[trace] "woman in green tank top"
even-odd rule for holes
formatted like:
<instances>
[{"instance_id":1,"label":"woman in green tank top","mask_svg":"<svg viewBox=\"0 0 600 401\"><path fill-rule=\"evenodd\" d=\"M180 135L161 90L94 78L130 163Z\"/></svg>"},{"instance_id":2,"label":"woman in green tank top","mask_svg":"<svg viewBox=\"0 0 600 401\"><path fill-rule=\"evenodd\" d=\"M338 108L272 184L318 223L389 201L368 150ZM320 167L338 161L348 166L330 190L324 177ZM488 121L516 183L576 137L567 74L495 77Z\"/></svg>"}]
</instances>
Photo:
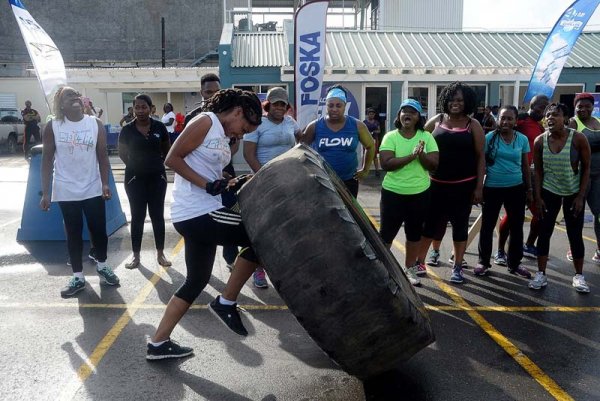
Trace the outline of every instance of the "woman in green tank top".
<instances>
[{"instance_id":1,"label":"woman in green tank top","mask_svg":"<svg viewBox=\"0 0 600 401\"><path fill-rule=\"evenodd\" d=\"M538 271L535 276L529 283L529 288L539 290L547 285L546 272L550 241L554 228L557 215L562 205L568 238L572 253L575 272L572 283L577 292L590 292L589 288L582 273L584 253L584 247L582 235L584 211L584 201L590 173L590 146L585 136L580 132L564 127L568 111L567 105L552 103L546 108L545 115L548 129L534 140L535 187L535 199L540 220L539 227L540 232L537 244L538 252Z\"/></svg>"},{"instance_id":2,"label":"woman in green tank top","mask_svg":"<svg viewBox=\"0 0 600 401\"><path fill-rule=\"evenodd\" d=\"M593 263L600 264L600 119L592 115L594 107L594 96L589 93L579 93L575 98L574 104L576 115L569 122L569 127L583 133L586 137L590 145L591 150L590 179L586 199L589 206L594 217L594 230L597 244L597 248L592 259Z\"/></svg>"}]
</instances>

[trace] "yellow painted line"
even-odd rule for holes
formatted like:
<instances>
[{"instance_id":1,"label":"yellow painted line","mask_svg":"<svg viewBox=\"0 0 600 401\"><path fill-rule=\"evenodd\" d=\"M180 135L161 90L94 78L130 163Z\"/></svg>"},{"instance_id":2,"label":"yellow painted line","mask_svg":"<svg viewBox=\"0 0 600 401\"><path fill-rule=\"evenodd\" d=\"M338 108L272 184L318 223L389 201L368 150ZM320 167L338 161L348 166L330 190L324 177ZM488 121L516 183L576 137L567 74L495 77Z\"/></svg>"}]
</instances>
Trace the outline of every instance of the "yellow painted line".
<instances>
[{"instance_id":1,"label":"yellow painted line","mask_svg":"<svg viewBox=\"0 0 600 401\"><path fill-rule=\"evenodd\" d=\"M157 283L167 271L164 267L160 267L159 271L152 276L149 281L138 294L131 305L127 306L125 311L109 331L99 343L88 358L84 361L77 371L77 375L81 383L82 383L93 373L104 356L116 340L122 331L131 320L134 315L140 308L140 306L154 288ZM182 250L184 241L181 239L173 250L171 256L174 257Z\"/></svg>"},{"instance_id":2,"label":"yellow painted line","mask_svg":"<svg viewBox=\"0 0 600 401\"><path fill-rule=\"evenodd\" d=\"M472 309L465 299L460 296L452 287L447 284L430 268L428 274L442 291L451 298L456 305L464 310L474 322L478 325L506 352L530 375L547 391L556 399L560 401L565 401L574 399L567 393L551 378L547 375L528 357L506 337L503 335L478 312ZM377 222L371 218L375 226L378 227Z\"/></svg>"},{"instance_id":3,"label":"yellow painted line","mask_svg":"<svg viewBox=\"0 0 600 401\"><path fill-rule=\"evenodd\" d=\"M426 309L433 311L469 311L506 313L531 312L591 313L600 313L600 307L558 306L504 306L500 305L480 306L433 305L425 305ZM0 305L0 309L64 309L68 308L111 309L129 309L162 310L166 308L166 304L154 304L136 303L124 304L96 304L92 303L88 304L62 303L4 303ZM276 311L289 310L286 305L243 304L239 304L241 308L246 310L269 311ZM195 310L206 310L208 305L194 304L189 308Z\"/></svg>"}]
</instances>

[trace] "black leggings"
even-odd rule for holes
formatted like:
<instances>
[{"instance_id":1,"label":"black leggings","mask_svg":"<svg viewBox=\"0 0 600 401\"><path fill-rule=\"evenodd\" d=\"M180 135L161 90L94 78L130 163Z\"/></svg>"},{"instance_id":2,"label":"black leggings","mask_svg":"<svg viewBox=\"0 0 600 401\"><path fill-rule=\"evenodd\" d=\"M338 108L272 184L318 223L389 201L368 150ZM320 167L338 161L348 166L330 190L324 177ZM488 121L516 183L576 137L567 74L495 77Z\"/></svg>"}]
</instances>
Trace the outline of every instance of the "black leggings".
<instances>
[{"instance_id":1,"label":"black leggings","mask_svg":"<svg viewBox=\"0 0 600 401\"><path fill-rule=\"evenodd\" d=\"M355 178L350 178L352 179L344 180L343 182L348 190L352 195L355 198L357 198L359 187L359 181Z\"/></svg>"},{"instance_id":2,"label":"black leggings","mask_svg":"<svg viewBox=\"0 0 600 401\"><path fill-rule=\"evenodd\" d=\"M435 238L445 229L448 221L452 224L453 242L459 242L466 241L468 237L469 219L472 207L472 196L475 186L475 180L463 183L451 184L440 183L432 181L430 189L431 200L423 231L423 236L429 238Z\"/></svg>"},{"instance_id":3,"label":"black leggings","mask_svg":"<svg viewBox=\"0 0 600 401\"><path fill-rule=\"evenodd\" d=\"M508 268L515 270L519 265L523 255L523 227L525 214L526 194L524 185L520 185L509 187L484 187L483 192L482 224L479 236L479 263L490 268L490 261L493 244L493 232L497 222L502 204L505 208L510 232L508 254Z\"/></svg>"},{"instance_id":4,"label":"black leggings","mask_svg":"<svg viewBox=\"0 0 600 401\"><path fill-rule=\"evenodd\" d=\"M174 223L175 228L183 237L185 243L186 279L182 286L174 294L191 305L209 282L214 262L217 245L235 245L243 247L239 256L249 261L258 263L258 260L252 248L239 214L227 208L223 208L192 219Z\"/></svg>"},{"instance_id":5,"label":"black leggings","mask_svg":"<svg viewBox=\"0 0 600 401\"><path fill-rule=\"evenodd\" d=\"M74 273L82 272L83 268L82 263L83 241L82 233L83 227L83 219L82 212L85 216L92 242L96 252L95 257L100 262L105 262L107 257L107 248L108 238L106 232L106 226L105 203L101 196L79 201L62 201L58 202L60 208L63 216L67 239L67 244L71 266Z\"/></svg>"},{"instance_id":6,"label":"black leggings","mask_svg":"<svg viewBox=\"0 0 600 401\"><path fill-rule=\"evenodd\" d=\"M402 195L382 188L380 205L381 221L380 233L383 240L386 244L391 244L403 224L407 242L418 242L421 238L425 217L428 211L430 195L428 190L418 194L410 195Z\"/></svg>"},{"instance_id":7,"label":"black leggings","mask_svg":"<svg viewBox=\"0 0 600 401\"><path fill-rule=\"evenodd\" d=\"M129 201L131 213L131 239L133 252L139 253L141 249L142 240L146 215L146 210L148 210L152 224L155 242L155 246L157 250L163 250L165 241L164 201L165 199L167 184L165 173L151 175L137 176L126 174L125 181L125 188Z\"/></svg>"},{"instance_id":8,"label":"black leggings","mask_svg":"<svg viewBox=\"0 0 600 401\"><path fill-rule=\"evenodd\" d=\"M584 214L583 210L576 216L573 215L572 206L577 194L566 196L561 196L553 193L545 189L542 189L542 198L545 204L546 209L543 213L543 217L539 222L539 235L537 243L538 256L548 256L549 252L550 239L553 233L557 216L562 204L567 234L573 258L574 259L580 259L584 257L585 250L582 236L582 232L584 223Z\"/></svg>"}]
</instances>

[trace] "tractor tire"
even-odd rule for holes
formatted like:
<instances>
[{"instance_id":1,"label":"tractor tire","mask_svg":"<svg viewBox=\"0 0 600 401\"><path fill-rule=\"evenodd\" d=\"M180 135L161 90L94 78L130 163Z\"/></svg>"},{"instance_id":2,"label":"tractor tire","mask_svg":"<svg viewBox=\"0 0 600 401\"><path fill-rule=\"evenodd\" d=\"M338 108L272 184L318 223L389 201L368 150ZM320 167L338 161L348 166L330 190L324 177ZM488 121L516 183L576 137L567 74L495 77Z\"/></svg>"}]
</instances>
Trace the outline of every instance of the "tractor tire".
<instances>
[{"instance_id":1,"label":"tractor tire","mask_svg":"<svg viewBox=\"0 0 600 401\"><path fill-rule=\"evenodd\" d=\"M396 259L387 248L359 204L345 188L343 183L320 156L308 146L299 145L265 165L239 192L238 196L242 219L252 244L275 288L298 321L318 345L323 350L348 373L363 380L394 368L434 341L430 320L423 304L406 277Z\"/></svg>"}]
</instances>

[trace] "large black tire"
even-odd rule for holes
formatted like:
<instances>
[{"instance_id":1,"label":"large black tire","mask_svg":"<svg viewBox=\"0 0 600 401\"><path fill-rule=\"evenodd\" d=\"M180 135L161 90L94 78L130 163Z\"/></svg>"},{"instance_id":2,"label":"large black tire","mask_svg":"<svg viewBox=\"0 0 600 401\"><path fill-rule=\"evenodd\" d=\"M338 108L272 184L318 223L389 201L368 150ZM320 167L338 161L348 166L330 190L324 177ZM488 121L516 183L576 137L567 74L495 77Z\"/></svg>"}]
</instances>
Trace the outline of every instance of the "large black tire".
<instances>
[{"instance_id":1,"label":"large black tire","mask_svg":"<svg viewBox=\"0 0 600 401\"><path fill-rule=\"evenodd\" d=\"M358 203L348 192L341 181L318 154L307 146L299 145L266 165L243 187L238 196L243 221L251 241L274 286L299 322L322 349L348 373L364 379L392 369L435 340L429 319L423 304L407 279L395 258L385 246Z\"/></svg>"}]
</instances>

